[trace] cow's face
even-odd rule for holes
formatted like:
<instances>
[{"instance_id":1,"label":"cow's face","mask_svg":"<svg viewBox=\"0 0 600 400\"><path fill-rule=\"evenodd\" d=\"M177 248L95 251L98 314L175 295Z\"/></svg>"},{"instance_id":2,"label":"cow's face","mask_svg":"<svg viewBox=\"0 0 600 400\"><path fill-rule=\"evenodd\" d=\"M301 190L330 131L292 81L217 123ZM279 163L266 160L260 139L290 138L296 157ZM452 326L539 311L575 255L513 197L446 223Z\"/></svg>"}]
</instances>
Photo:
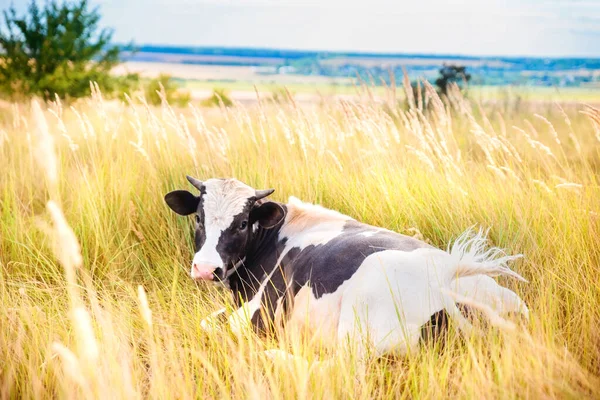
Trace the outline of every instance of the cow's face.
<instances>
[{"instance_id":1,"label":"cow's face","mask_svg":"<svg viewBox=\"0 0 600 400\"><path fill-rule=\"evenodd\" d=\"M259 226L269 229L277 225L284 217L284 210L278 203L260 201L274 190L256 190L234 179L210 179L204 182L188 176L188 181L201 191L198 197L187 191L181 190L170 192L164 198L169 207L179 215L195 215L195 254L192 262L191 275L193 279L210 280L216 279L224 280L232 269L243 263L254 233Z\"/></svg>"}]
</instances>

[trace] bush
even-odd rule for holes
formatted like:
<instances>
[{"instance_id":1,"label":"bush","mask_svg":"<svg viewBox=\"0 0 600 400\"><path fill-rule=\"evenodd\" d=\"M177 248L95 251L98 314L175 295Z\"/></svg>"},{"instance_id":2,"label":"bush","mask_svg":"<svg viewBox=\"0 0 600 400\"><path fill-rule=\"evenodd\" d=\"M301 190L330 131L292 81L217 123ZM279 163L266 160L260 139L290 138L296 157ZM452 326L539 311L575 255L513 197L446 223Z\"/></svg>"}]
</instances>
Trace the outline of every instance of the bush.
<instances>
[{"instance_id":1,"label":"bush","mask_svg":"<svg viewBox=\"0 0 600 400\"><path fill-rule=\"evenodd\" d=\"M284 87L279 87L274 90L271 94L271 98L269 99L274 103L281 104L293 102L293 100L294 94Z\"/></svg>"},{"instance_id":2,"label":"bush","mask_svg":"<svg viewBox=\"0 0 600 400\"><path fill-rule=\"evenodd\" d=\"M119 63L120 48L110 44L113 34L112 30L99 28L100 15L97 8L89 9L87 0L59 3L55 0L47 1L42 9L35 0L31 0L25 16L18 16L13 5L4 14L4 25L0 31L0 91L12 99L21 97L40 96L46 99L53 98L55 94L64 99L85 96L90 93L90 81L96 82L104 93L109 95L115 92L126 90L137 82L137 75L133 74L121 77L110 76L110 70Z\"/></svg>"},{"instance_id":3,"label":"bush","mask_svg":"<svg viewBox=\"0 0 600 400\"><path fill-rule=\"evenodd\" d=\"M191 96L189 92L180 90L180 87L174 79L170 75L162 74L158 77L153 79L145 86L145 98L148 103L154 105L159 105L162 103L162 99L165 98L169 104L175 105L183 107L189 103Z\"/></svg>"},{"instance_id":4,"label":"bush","mask_svg":"<svg viewBox=\"0 0 600 400\"><path fill-rule=\"evenodd\" d=\"M219 106L229 107L233 106L233 102L229 96L225 89L221 89L215 88L213 90L213 94L202 102L203 105L209 107L221 107Z\"/></svg>"}]
</instances>

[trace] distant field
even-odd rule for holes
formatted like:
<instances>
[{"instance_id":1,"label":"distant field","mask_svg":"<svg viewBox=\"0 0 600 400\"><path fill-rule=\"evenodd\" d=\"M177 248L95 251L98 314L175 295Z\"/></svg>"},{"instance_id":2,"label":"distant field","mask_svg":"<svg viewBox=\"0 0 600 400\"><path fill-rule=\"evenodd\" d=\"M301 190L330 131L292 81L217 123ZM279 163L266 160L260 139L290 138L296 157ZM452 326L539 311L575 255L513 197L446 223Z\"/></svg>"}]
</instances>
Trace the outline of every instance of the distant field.
<instances>
[{"instance_id":1,"label":"distant field","mask_svg":"<svg viewBox=\"0 0 600 400\"><path fill-rule=\"evenodd\" d=\"M192 97L199 99L208 97L215 88L224 89L229 92L232 98L242 101L256 98L256 89L261 95L268 95L285 87L291 93L300 101L317 101L323 96L333 96L343 98L356 97L362 92L355 82L342 84L320 83L274 83L243 81L212 81L186 80L182 86L192 93ZM469 88L469 97L476 101L490 102L515 101L526 103L567 103L600 104L600 88L559 88L521 87L498 87L474 86ZM380 86L376 87L369 87L371 94L376 98L387 98L389 89ZM404 99L404 92L401 86L396 89L396 98Z\"/></svg>"},{"instance_id":2,"label":"distant field","mask_svg":"<svg viewBox=\"0 0 600 400\"><path fill-rule=\"evenodd\" d=\"M299 100L308 102L317 101L322 96L354 96L358 95L356 78L334 78L322 76L311 76L291 74L260 74L255 67L243 66L200 65L172 63L142 62L125 62L114 71L118 74L129 72L139 73L144 77L152 78L164 73L182 80L183 87L191 92L193 99L201 99L209 97L215 88L225 89L230 92L232 98L239 101L251 101L256 99L256 89L262 93L271 93L284 87L297 96ZM510 99L525 102L553 102L600 103L600 87L567 87L563 88L520 86L470 86L469 96L479 101L502 101ZM375 86L370 88L372 95L379 97L386 97L386 88L382 86ZM397 97L404 97L401 88L397 92ZM401 85L401 79L397 77L398 85Z\"/></svg>"},{"instance_id":3,"label":"distant field","mask_svg":"<svg viewBox=\"0 0 600 400\"><path fill-rule=\"evenodd\" d=\"M423 57L401 58L395 58L391 57L387 58L362 56L364 57L337 57L322 61L321 64L332 65L355 64L369 67L378 66L391 66L395 65L406 66L429 66L434 68L440 65L457 63L469 67L480 67L484 66L488 67L503 68L511 67L511 63L504 61L497 60L463 59L458 60L450 57L446 58L438 58L434 59Z\"/></svg>"},{"instance_id":4,"label":"distant field","mask_svg":"<svg viewBox=\"0 0 600 400\"><path fill-rule=\"evenodd\" d=\"M555 88L533 87L505 87L483 86L473 86L468 89L471 97L486 99L521 96L523 100L548 101L561 101L596 102L600 101L600 88ZM355 80L349 80L343 83L334 84L325 82L326 83L277 83L242 81L215 81L185 80L184 87L190 90L210 90L214 88L220 88L235 91L247 91L254 92L254 86L260 91L272 91L279 88L283 85L293 93L314 93L348 95L357 94L357 84ZM374 94L384 96L387 89L382 86L369 88ZM400 86L397 91L399 97L404 95Z\"/></svg>"},{"instance_id":5,"label":"distant field","mask_svg":"<svg viewBox=\"0 0 600 400\"><path fill-rule=\"evenodd\" d=\"M476 99L501 99L507 97L515 97L520 96L523 101L548 102L561 102L596 103L600 102L600 87L596 88L563 88L541 87L501 87L479 86L469 88L470 95Z\"/></svg>"},{"instance_id":6,"label":"distant field","mask_svg":"<svg viewBox=\"0 0 600 400\"><path fill-rule=\"evenodd\" d=\"M236 81L260 83L274 84L317 84L350 83L351 79L337 78L331 78L323 76L311 76L287 74L276 74L268 75L260 74L255 67L243 66L205 65L170 63L144 62L127 62L114 69L114 73L121 74L128 72L140 73L143 77L155 77L161 74L168 74L174 77L189 80L212 81L228 81L232 82Z\"/></svg>"}]
</instances>

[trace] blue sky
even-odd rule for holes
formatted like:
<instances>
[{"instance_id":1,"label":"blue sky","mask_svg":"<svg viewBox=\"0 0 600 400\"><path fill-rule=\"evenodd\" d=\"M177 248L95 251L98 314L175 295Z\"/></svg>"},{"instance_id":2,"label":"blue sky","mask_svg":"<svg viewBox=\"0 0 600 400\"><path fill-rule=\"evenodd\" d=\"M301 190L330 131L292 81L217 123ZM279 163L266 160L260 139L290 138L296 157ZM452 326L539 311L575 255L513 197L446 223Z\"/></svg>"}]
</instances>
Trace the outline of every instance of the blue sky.
<instances>
[{"instance_id":1,"label":"blue sky","mask_svg":"<svg viewBox=\"0 0 600 400\"><path fill-rule=\"evenodd\" d=\"M137 44L169 44L207 46L266 47L293 49L333 50L482 55L591 56L600 57L600 0L559 0L551 1L529 0L430 0L411 1L391 0L121 0L91 0L92 4L99 5L104 16L103 23L115 29L115 41L126 42L132 40ZM0 5L6 6L10 1L0 0ZM16 0L20 7L26 0Z\"/></svg>"}]
</instances>

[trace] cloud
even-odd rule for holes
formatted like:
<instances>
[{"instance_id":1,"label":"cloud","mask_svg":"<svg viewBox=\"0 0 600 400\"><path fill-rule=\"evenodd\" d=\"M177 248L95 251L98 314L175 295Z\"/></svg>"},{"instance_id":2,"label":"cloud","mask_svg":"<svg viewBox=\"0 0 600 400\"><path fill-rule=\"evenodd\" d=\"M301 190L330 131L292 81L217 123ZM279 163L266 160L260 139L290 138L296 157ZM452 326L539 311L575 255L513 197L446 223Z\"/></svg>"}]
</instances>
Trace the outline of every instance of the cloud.
<instances>
[{"instance_id":1,"label":"cloud","mask_svg":"<svg viewBox=\"0 0 600 400\"><path fill-rule=\"evenodd\" d=\"M577 35L584 36L600 36L600 29L596 29L594 30L592 29L588 30L574 29L570 29L570 32Z\"/></svg>"}]
</instances>

